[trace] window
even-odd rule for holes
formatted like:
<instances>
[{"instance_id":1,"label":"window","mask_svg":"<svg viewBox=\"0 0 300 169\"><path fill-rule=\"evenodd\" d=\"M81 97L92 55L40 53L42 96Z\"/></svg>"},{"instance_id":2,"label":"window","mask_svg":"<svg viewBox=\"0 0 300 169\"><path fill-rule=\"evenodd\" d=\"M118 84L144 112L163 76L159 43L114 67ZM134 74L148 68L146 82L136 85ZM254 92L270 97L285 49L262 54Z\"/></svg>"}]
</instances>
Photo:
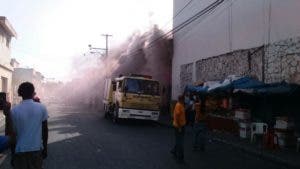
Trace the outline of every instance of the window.
<instances>
[{"instance_id":1,"label":"window","mask_svg":"<svg viewBox=\"0 0 300 169\"><path fill-rule=\"evenodd\" d=\"M1 91L3 92L7 92L8 91L7 87L8 89L8 79L5 77L1 77L1 81L2 87Z\"/></svg>"},{"instance_id":2,"label":"window","mask_svg":"<svg viewBox=\"0 0 300 169\"><path fill-rule=\"evenodd\" d=\"M6 39L6 45L8 49L10 46L11 37L7 36Z\"/></svg>"},{"instance_id":3,"label":"window","mask_svg":"<svg viewBox=\"0 0 300 169\"><path fill-rule=\"evenodd\" d=\"M135 93L149 95L159 95L159 83L155 81L146 80L132 79L126 79L126 91L129 93Z\"/></svg>"},{"instance_id":4,"label":"window","mask_svg":"<svg viewBox=\"0 0 300 169\"><path fill-rule=\"evenodd\" d=\"M118 90L121 91L122 91L122 87L123 81L119 81L118 84Z\"/></svg>"}]
</instances>

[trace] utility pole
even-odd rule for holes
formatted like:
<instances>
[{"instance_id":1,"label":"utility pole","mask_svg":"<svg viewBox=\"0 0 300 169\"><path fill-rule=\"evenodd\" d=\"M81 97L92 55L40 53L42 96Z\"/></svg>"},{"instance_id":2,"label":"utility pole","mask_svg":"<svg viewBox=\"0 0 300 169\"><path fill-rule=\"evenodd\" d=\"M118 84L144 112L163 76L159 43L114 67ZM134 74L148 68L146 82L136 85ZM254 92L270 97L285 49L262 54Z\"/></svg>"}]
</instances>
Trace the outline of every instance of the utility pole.
<instances>
[{"instance_id":1,"label":"utility pole","mask_svg":"<svg viewBox=\"0 0 300 169\"><path fill-rule=\"evenodd\" d=\"M113 35L106 34L102 34L102 36L105 36L106 40L106 49L105 47L106 54L106 58L108 55L108 38L112 36Z\"/></svg>"},{"instance_id":2,"label":"utility pole","mask_svg":"<svg viewBox=\"0 0 300 169\"><path fill-rule=\"evenodd\" d=\"M105 55L107 58L108 54L108 38L112 36L113 35L106 34L102 34L102 36L105 36L106 44L106 48L102 48L92 47L92 46L90 43L88 46L90 50L105 50ZM98 52L89 52L92 53L100 53Z\"/></svg>"}]
</instances>

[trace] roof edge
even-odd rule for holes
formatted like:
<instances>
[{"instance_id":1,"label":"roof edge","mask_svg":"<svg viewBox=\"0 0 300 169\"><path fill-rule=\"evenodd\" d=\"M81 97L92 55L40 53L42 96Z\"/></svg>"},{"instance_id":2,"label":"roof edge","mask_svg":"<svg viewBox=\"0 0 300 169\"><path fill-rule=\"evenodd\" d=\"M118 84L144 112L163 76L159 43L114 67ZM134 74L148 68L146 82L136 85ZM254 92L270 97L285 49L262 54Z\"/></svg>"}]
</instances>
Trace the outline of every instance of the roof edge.
<instances>
[{"instance_id":1,"label":"roof edge","mask_svg":"<svg viewBox=\"0 0 300 169\"><path fill-rule=\"evenodd\" d=\"M10 36L17 38L17 34L13 27L6 17L4 16L0 16L0 24Z\"/></svg>"}]
</instances>

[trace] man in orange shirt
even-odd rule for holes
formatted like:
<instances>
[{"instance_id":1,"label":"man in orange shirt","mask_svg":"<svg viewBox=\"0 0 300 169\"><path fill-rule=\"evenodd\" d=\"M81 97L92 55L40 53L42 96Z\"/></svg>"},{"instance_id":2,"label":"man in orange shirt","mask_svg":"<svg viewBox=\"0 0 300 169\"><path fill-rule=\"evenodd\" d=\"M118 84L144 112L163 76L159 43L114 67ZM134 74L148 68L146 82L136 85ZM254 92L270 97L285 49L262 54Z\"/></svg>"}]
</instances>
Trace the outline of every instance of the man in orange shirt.
<instances>
[{"instance_id":1,"label":"man in orange shirt","mask_svg":"<svg viewBox=\"0 0 300 169\"><path fill-rule=\"evenodd\" d=\"M175 145L171 152L174 155L178 162L183 163L184 161L184 137L186 121L185 111L184 104L184 96L180 95L174 109L173 116L173 124L175 131Z\"/></svg>"}]
</instances>

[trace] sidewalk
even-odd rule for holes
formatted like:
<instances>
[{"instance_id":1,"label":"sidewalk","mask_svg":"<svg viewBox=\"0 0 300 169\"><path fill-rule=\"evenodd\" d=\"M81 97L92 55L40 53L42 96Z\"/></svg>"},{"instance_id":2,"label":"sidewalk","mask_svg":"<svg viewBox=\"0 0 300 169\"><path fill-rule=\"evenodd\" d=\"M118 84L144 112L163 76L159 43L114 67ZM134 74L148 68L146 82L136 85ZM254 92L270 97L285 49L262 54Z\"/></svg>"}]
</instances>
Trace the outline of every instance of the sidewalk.
<instances>
[{"instance_id":1,"label":"sidewalk","mask_svg":"<svg viewBox=\"0 0 300 169\"><path fill-rule=\"evenodd\" d=\"M230 146L236 149L244 152L249 154L257 156L263 159L271 161L285 166L289 168L300 168L300 153L296 153L296 149L289 149L269 150L263 149L261 145L254 144L250 143L250 140L244 139L242 139L235 135L229 133L218 131L214 131L210 132L210 138L214 141L216 141ZM163 126L171 127L171 117L166 115L160 117L158 123Z\"/></svg>"},{"instance_id":2,"label":"sidewalk","mask_svg":"<svg viewBox=\"0 0 300 169\"><path fill-rule=\"evenodd\" d=\"M290 168L300 168L300 153L297 153L295 149L289 149L269 150L265 149L260 145L250 143L250 140L244 139L240 139L239 137L232 134L218 131L212 131L211 134L212 139L219 142L229 145L246 153L252 154L260 157L264 159L272 161L286 166Z\"/></svg>"}]
</instances>

